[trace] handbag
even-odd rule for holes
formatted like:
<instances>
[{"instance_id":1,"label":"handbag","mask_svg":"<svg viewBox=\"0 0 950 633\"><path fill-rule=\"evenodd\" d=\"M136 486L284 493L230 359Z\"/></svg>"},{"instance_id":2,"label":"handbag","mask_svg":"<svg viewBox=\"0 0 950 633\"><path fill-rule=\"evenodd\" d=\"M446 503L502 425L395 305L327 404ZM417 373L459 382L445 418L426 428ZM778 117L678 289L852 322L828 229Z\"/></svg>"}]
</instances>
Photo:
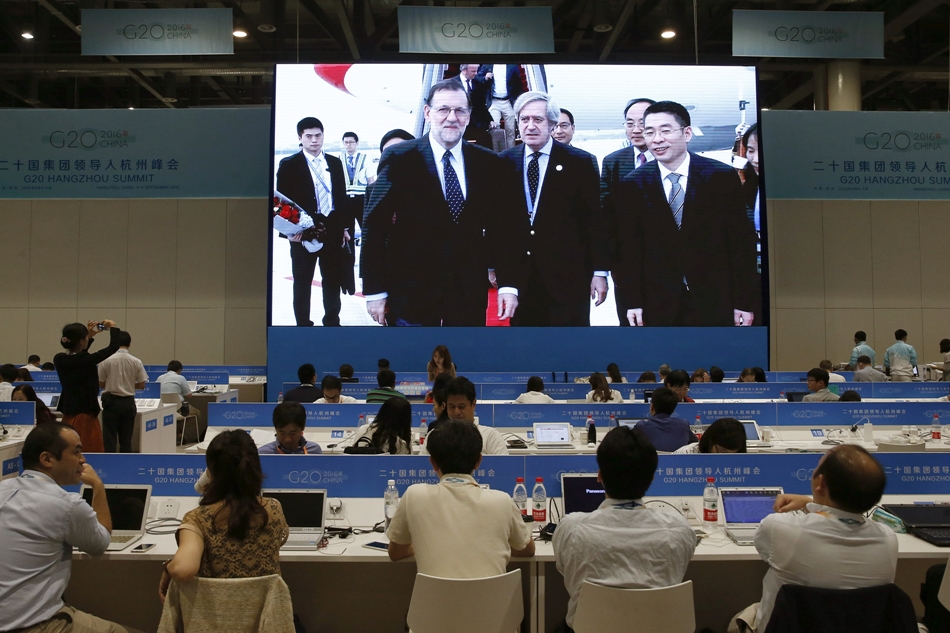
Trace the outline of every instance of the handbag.
<instances>
[{"instance_id":1,"label":"handbag","mask_svg":"<svg viewBox=\"0 0 950 633\"><path fill-rule=\"evenodd\" d=\"M183 400L181 405L178 411L182 416L188 416L190 413L190 406L187 401Z\"/></svg>"},{"instance_id":2,"label":"handbag","mask_svg":"<svg viewBox=\"0 0 950 633\"><path fill-rule=\"evenodd\" d=\"M353 446L349 446L344 449L344 454L365 454L374 455L383 454L383 450L373 445L370 439L364 436L364 437L359 438Z\"/></svg>"}]
</instances>

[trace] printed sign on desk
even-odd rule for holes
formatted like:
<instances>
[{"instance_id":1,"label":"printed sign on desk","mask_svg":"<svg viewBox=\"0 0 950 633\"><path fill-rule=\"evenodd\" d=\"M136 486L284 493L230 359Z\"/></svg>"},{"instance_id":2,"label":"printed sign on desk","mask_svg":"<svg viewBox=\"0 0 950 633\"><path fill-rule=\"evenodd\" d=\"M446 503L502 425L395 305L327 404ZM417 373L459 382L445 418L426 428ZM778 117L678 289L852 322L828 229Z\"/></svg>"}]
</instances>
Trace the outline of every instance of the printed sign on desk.
<instances>
[{"instance_id":1,"label":"printed sign on desk","mask_svg":"<svg viewBox=\"0 0 950 633\"><path fill-rule=\"evenodd\" d=\"M695 416L699 414L702 425L708 425L722 418L732 418L742 420L754 420L761 426L773 426L776 422L776 403L680 403L674 412L674 416L685 419L692 425L695 420Z\"/></svg>"},{"instance_id":2,"label":"printed sign on desk","mask_svg":"<svg viewBox=\"0 0 950 633\"><path fill-rule=\"evenodd\" d=\"M950 391L950 383L946 382L877 382L868 384L872 385L872 393L874 398L887 398L891 399L908 398L931 398L935 400L948 395Z\"/></svg>"},{"instance_id":3,"label":"printed sign on desk","mask_svg":"<svg viewBox=\"0 0 950 633\"><path fill-rule=\"evenodd\" d=\"M7 425L26 425L33 426L35 422L34 402L25 401L27 402L0 402L0 424Z\"/></svg>"}]
</instances>

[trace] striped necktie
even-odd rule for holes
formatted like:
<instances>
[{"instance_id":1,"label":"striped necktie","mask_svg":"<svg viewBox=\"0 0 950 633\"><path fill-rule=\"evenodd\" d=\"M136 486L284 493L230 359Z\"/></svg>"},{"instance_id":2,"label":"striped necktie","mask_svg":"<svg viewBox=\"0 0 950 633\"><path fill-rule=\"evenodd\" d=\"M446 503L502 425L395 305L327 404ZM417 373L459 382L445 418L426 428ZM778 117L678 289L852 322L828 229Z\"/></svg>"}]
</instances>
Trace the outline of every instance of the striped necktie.
<instances>
[{"instance_id":1,"label":"striped necktie","mask_svg":"<svg viewBox=\"0 0 950 633\"><path fill-rule=\"evenodd\" d=\"M315 189L317 194L318 208L318 212L326 217L332 212L332 201L329 188L326 182L318 160L314 159L311 163L311 169L314 174L317 181Z\"/></svg>"},{"instance_id":2,"label":"striped necktie","mask_svg":"<svg viewBox=\"0 0 950 633\"><path fill-rule=\"evenodd\" d=\"M666 177L671 183L672 187L670 193L669 204L678 229L681 229L682 220L682 216L685 196L684 191L679 182L681 175L676 173L671 173Z\"/></svg>"}]
</instances>

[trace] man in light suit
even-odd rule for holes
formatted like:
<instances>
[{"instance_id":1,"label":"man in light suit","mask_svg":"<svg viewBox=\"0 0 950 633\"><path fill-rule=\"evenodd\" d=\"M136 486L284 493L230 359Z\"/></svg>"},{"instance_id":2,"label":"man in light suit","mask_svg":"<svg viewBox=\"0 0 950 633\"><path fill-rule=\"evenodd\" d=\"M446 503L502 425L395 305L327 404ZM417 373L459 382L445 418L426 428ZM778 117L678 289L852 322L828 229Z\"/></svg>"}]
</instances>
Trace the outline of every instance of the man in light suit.
<instances>
[{"instance_id":1,"label":"man in light suit","mask_svg":"<svg viewBox=\"0 0 950 633\"><path fill-rule=\"evenodd\" d=\"M594 298L599 306L606 296L606 272L609 268L609 252L602 246L608 230L602 216L598 195L598 175L589 153L554 141L551 134L562 113L546 93L526 92L519 97L514 106L523 144L500 154L507 161L513 177L521 183L518 214L522 230L526 236L528 263L527 276L519 295L519 312L511 324L529 326L590 326L589 298Z\"/></svg>"},{"instance_id":2,"label":"man in light suit","mask_svg":"<svg viewBox=\"0 0 950 633\"><path fill-rule=\"evenodd\" d=\"M654 159L643 136L643 115L647 107L656 102L651 99L643 98L634 98L629 101L624 110L624 126L626 137L630 145L607 155L603 161L600 186L601 201L609 222L614 217L615 213L611 196L616 191L621 179L630 172L645 165ZM626 315L627 308L621 303L621 291L615 276L614 281L614 293L619 323L622 327L629 325ZM611 244L611 248L616 248L616 244Z\"/></svg>"},{"instance_id":3,"label":"man in light suit","mask_svg":"<svg viewBox=\"0 0 950 633\"><path fill-rule=\"evenodd\" d=\"M344 256L344 245L351 237L346 227L353 217L347 213L346 184L342 162L337 158L322 151L324 136L323 124L315 117L306 117L297 124L297 132L303 150L281 160L276 174L276 187L279 192L296 203L314 219L315 224L324 223L325 234L321 231L321 247L311 254L300 242L312 238L304 232L289 237L293 277L293 303L296 325L301 326L314 326L310 316L312 283L318 259L320 263L324 311L323 326L340 326L341 288L344 278L344 269L348 265L352 277L352 264Z\"/></svg>"},{"instance_id":4,"label":"man in light suit","mask_svg":"<svg viewBox=\"0 0 950 633\"><path fill-rule=\"evenodd\" d=\"M755 306L755 234L746 214L741 184L736 171L729 165L688 152L688 144L692 137L689 112L679 103L666 101L650 105L645 112L643 133L656 160L627 174L622 180L614 197L621 259L614 272L627 312L628 324L639 326L712 326L751 325L759 306Z\"/></svg>"},{"instance_id":5,"label":"man in light suit","mask_svg":"<svg viewBox=\"0 0 950 633\"><path fill-rule=\"evenodd\" d=\"M368 199L364 216L361 267L368 312L376 322L384 325L485 326L488 295L487 272L491 261L498 277L498 318L508 319L516 312L523 254L512 201L516 185L504 169L501 159L492 152L461 140L471 112L468 94L453 80L445 80L431 87L423 112L430 127L429 135L392 146L382 155L378 178Z\"/></svg>"}]
</instances>

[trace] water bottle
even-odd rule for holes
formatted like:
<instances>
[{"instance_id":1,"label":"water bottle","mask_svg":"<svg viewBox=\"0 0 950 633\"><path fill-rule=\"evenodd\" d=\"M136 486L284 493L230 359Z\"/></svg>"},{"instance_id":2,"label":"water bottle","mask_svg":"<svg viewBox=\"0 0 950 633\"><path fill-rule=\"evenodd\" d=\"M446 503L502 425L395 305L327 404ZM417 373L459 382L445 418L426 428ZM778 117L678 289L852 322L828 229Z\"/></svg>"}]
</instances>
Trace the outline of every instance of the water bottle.
<instances>
[{"instance_id":1,"label":"water bottle","mask_svg":"<svg viewBox=\"0 0 950 633\"><path fill-rule=\"evenodd\" d=\"M535 487L534 485L532 496L532 517L535 522L546 523L546 513L547 503L546 490L544 486L542 477L537 477Z\"/></svg>"},{"instance_id":2,"label":"water bottle","mask_svg":"<svg viewBox=\"0 0 950 633\"><path fill-rule=\"evenodd\" d=\"M284 400L282 391L278 393L277 402L279 404L283 402L283 400Z\"/></svg>"},{"instance_id":3,"label":"water bottle","mask_svg":"<svg viewBox=\"0 0 950 633\"><path fill-rule=\"evenodd\" d=\"M395 513L399 503L399 494L393 479L389 479L384 495L385 526L387 530Z\"/></svg>"},{"instance_id":4,"label":"water bottle","mask_svg":"<svg viewBox=\"0 0 950 633\"><path fill-rule=\"evenodd\" d=\"M698 433L700 437L704 431L701 419L701 417L698 413L695 417L694 428L694 433Z\"/></svg>"},{"instance_id":5,"label":"water bottle","mask_svg":"<svg viewBox=\"0 0 950 633\"><path fill-rule=\"evenodd\" d=\"M617 427L617 423L616 418L614 414L610 414L609 419L608 430L610 430Z\"/></svg>"},{"instance_id":6,"label":"water bottle","mask_svg":"<svg viewBox=\"0 0 950 633\"><path fill-rule=\"evenodd\" d=\"M358 423L358 427L363 427L366 423L365 416L362 412L359 416Z\"/></svg>"},{"instance_id":7,"label":"water bottle","mask_svg":"<svg viewBox=\"0 0 950 633\"><path fill-rule=\"evenodd\" d=\"M593 417L589 415L586 422L587 430L587 443L590 448L596 445L596 428L595 423Z\"/></svg>"},{"instance_id":8,"label":"water bottle","mask_svg":"<svg viewBox=\"0 0 950 633\"><path fill-rule=\"evenodd\" d=\"M715 478L711 477L706 478L707 483L703 495L703 520L704 528L715 528L718 524L718 493L715 484Z\"/></svg>"},{"instance_id":9,"label":"water bottle","mask_svg":"<svg viewBox=\"0 0 950 633\"><path fill-rule=\"evenodd\" d=\"M425 439L427 432L427 422L426 418L422 418L419 431L419 443L420 445L424 444Z\"/></svg>"},{"instance_id":10,"label":"water bottle","mask_svg":"<svg viewBox=\"0 0 950 633\"><path fill-rule=\"evenodd\" d=\"M514 489L512 497L516 505L520 511L523 517L527 515L527 493L523 477L516 477L516 485Z\"/></svg>"},{"instance_id":11,"label":"water bottle","mask_svg":"<svg viewBox=\"0 0 950 633\"><path fill-rule=\"evenodd\" d=\"M931 428L931 439L937 441L941 440L941 427L938 414L934 412Z\"/></svg>"}]
</instances>

